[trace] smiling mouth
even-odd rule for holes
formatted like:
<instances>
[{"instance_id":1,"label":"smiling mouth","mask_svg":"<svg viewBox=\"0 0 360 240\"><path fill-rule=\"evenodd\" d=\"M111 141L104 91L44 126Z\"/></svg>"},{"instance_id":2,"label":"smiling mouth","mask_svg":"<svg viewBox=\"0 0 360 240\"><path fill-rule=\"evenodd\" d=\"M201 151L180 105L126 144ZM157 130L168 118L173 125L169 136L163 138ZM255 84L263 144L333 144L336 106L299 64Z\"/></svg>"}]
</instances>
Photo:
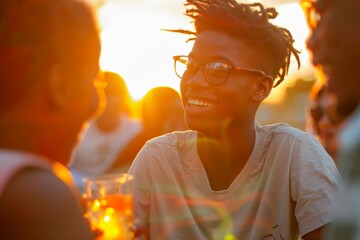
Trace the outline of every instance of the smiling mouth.
<instances>
[{"instance_id":1,"label":"smiling mouth","mask_svg":"<svg viewBox=\"0 0 360 240\"><path fill-rule=\"evenodd\" d=\"M216 103L205 100L196 99L192 98L189 98L187 102L188 105L191 106L199 107L204 108L211 107L215 105L215 104Z\"/></svg>"}]
</instances>

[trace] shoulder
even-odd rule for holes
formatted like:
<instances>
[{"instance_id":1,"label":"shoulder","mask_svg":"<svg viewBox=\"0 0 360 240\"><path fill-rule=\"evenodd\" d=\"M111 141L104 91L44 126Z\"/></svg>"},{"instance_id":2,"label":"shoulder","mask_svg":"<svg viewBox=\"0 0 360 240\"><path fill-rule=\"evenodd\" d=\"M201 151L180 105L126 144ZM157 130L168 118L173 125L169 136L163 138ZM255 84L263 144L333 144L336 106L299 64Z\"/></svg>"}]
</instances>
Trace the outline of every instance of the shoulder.
<instances>
[{"instance_id":1,"label":"shoulder","mask_svg":"<svg viewBox=\"0 0 360 240\"><path fill-rule=\"evenodd\" d=\"M39 156L24 152L17 151L11 150L0 150L0 199L4 189L15 174L25 168L31 167L35 168L46 169L50 169L51 167L50 163L46 160Z\"/></svg>"},{"instance_id":2,"label":"shoulder","mask_svg":"<svg viewBox=\"0 0 360 240\"><path fill-rule=\"evenodd\" d=\"M152 139L148 141L146 145L149 147L156 147L156 146L164 148L173 147L180 147L180 148L188 146L193 145L196 140L197 136L197 131L188 130L186 131L177 131L159 136Z\"/></svg>"},{"instance_id":3,"label":"shoulder","mask_svg":"<svg viewBox=\"0 0 360 240\"><path fill-rule=\"evenodd\" d=\"M299 143L303 144L308 145L308 144L318 146L316 147L321 147L320 143L310 134L299 129L293 127L287 124L281 123L277 124L275 124L267 125L263 126L257 125L256 130L257 128L257 134L262 138L264 138L275 143L283 142L283 141L294 144Z\"/></svg>"},{"instance_id":4,"label":"shoulder","mask_svg":"<svg viewBox=\"0 0 360 240\"><path fill-rule=\"evenodd\" d=\"M49 171L44 169L30 167L26 167L13 176L4 190L0 205L2 228L1 232L8 227L7 234L14 234L20 239L25 239L24 236L30 236L40 239L59 239L64 236L68 237L72 234L84 237L85 236L89 237L90 232L82 215L82 212L75 197L67 185ZM16 233L17 229L22 229ZM68 239L75 239L73 237Z\"/></svg>"},{"instance_id":5,"label":"shoulder","mask_svg":"<svg viewBox=\"0 0 360 240\"><path fill-rule=\"evenodd\" d=\"M33 210L37 208L42 209L59 206L60 207L70 203L75 200L72 192L68 189L67 185L58 178L51 172L43 169L32 167L26 167L14 175L9 182L4 191L1 203L8 203L8 206L13 206L13 203L17 201L22 203L22 207L29 209L27 211L37 213ZM55 207L53 210L57 210Z\"/></svg>"},{"instance_id":6,"label":"shoulder","mask_svg":"<svg viewBox=\"0 0 360 240\"><path fill-rule=\"evenodd\" d=\"M197 131L188 131L178 131L166 134L152 139L147 142L137 155L129 171L132 172L136 170L145 173L149 169L156 170L160 166L172 166L180 164L183 158L189 160L189 156L191 156L196 148Z\"/></svg>"},{"instance_id":7,"label":"shoulder","mask_svg":"<svg viewBox=\"0 0 360 240\"><path fill-rule=\"evenodd\" d=\"M327 164L334 165L333 161L327 153L324 148L312 135L298 129L292 127L286 124L272 124L274 125L260 126L257 127L257 132L259 144L263 148L269 153L282 155L288 162L290 158L292 163L298 162L302 164L306 162L314 164Z\"/></svg>"},{"instance_id":8,"label":"shoulder","mask_svg":"<svg viewBox=\"0 0 360 240\"><path fill-rule=\"evenodd\" d=\"M51 200L52 203L59 203L57 196L62 196L62 194L66 194L61 199L66 201L66 196L70 193L65 183L58 178L51 172L47 170L30 166L24 168L14 175L4 190L4 197L21 197L25 196L29 201L34 200ZM37 203L36 201L33 203Z\"/></svg>"},{"instance_id":9,"label":"shoulder","mask_svg":"<svg viewBox=\"0 0 360 240\"><path fill-rule=\"evenodd\" d=\"M310 135L305 132L299 129L293 127L287 124L283 123L279 123L275 124L265 125L263 126L257 125L257 128L260 132L265 134L274 133L278 135L284 135L296 137L306 135Z\"/></svg>"}]
</instances>

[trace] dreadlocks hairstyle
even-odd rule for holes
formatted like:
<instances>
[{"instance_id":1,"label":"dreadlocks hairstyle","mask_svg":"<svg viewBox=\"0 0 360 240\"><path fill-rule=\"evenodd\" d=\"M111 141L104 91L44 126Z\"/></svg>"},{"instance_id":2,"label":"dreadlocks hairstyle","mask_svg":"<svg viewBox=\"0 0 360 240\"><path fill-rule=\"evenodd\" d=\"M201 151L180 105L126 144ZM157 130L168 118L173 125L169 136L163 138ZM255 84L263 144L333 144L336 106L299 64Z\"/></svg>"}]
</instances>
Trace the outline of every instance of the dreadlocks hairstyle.
<instances>
[{"instance_id":1,"label":"dreadlocks hairstyle","mask_svg":"<svg viewBox=\"0 0 360 240\"><path fill-rule=\"evenodd\" d=\"M198 35L207 30L213 30L225 33L234 37L241 39L245 44L249 46L256 59L248 59L266 72L271 75L277 80L273 87L278 86L284 79L288 72L290 64L291 54L295 56L299 68L300 66L299 51L293 47L294 40L291 34L287 29L276 26L270 23L268 19L275 19L278 14L275 8L264 8L263 4L257 3L247 4L239 3L235 0L188 0L185 4L187 8L185 15L193 19L195 28L195 32L181 29L167 31L193 35L189 40L195 40Z\"/></svg>"}]
</instances>

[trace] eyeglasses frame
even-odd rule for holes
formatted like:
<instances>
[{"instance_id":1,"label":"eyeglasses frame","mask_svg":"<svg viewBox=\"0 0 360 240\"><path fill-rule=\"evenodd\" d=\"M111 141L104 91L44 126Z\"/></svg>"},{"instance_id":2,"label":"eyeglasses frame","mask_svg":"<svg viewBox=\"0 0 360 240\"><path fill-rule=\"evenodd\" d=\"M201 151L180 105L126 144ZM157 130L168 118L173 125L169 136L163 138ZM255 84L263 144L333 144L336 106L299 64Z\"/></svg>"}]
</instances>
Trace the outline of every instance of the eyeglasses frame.
<instances>
[{"instance_id":1,"label":"eyeglasses frame","mask_svg":"<svg viewBox=\"0 0 360 240\"><path fill-rule=\"evenodd\" d=\"M241 72L246 72L260 75L261 76L266 76L267 74L263 71L250 68L246 68L238 66L232 66L225 63L222 63L228 67L228 73L225 79L222 81L218 83L214 83L208 80L208 78L205 72L205 66L212 62L207 62L209 63L202 63L204 64L198 63L190 63L197 67L197 69L193 76L190 77L192 77L196 74L200 67L203 67L203 75L207 82L211 85L220 85L227 81L228 78L231 72L231 71L235 70ZM175 55L177 56L173 56L174 64L174 70L177 76L181 79L184 77L182 76L180 76L177 71L176 68L176 62L178 61L186 65L184 62L180 61L181 58L184 57L188 59L189 57L185 55ZM187 63L189 62L188 60Z\"/></svg>"}]
</instances>

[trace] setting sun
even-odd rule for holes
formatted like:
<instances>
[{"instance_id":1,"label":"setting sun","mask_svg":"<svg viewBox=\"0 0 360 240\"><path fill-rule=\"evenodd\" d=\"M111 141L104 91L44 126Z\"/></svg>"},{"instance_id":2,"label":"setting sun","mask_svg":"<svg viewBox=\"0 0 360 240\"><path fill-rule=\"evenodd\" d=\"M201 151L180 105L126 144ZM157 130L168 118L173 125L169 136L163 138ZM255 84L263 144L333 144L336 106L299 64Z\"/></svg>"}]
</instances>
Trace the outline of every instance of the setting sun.
<instances>
[{"instance_id":1,"label":"setting sun","mask_svg":"<svg viewBox=\"0 0 360 240\"><path fill-rule=\"evenodd\" d=\"M188 20L181 13L175 14L166 11L155 5L145 4L130 4L108 3L103 6L99 12L100 22L102 29L101 37L102 43L101 68L119 73L125 79L132 97L139 99L150 89L156 86L169 86L178 90L179 80L173 71L173 64L172 55L185 54L189 51L190 44L185 44L187 37L181 35L160 30L162 29L189 28Z\"/></svg>"},{"instance_id":2,"label":"setting sun","mask_svg":"<svg viewBox=\"0 0 360 240\"><path fill-rule=\"evenodd\" d=\"M167 2L159 0L145 1L122 1L106 1L99 10L99 16L101 28L102 48L102 53L100 63L103 70L113 71L120 74L125 79L132 97L137 100L141 98L147 91L156 86L168 86L178 90L180 81L176 76L173 70L172 55L186 54L190 51L192 43L185 43L188 37L180 34L163 31L160 29L191 29L190 19L183 15L184 7L181 1L175 1ZM277 7L279 14L278 18L272 22L278 25L289 29L293 35L295 40L295 45L301 52L302 67L300 71L296 69L295 59L294 58L290 71L289 77L284 82L283 86L274 89L266 102L271 103L277 103L282 101L286 86L292 85L297 77L309 71L308 56L305 46L305 40L308 34L308 30L300 6L296 3L286 4Z\"/></svg>"}]
</instances>

